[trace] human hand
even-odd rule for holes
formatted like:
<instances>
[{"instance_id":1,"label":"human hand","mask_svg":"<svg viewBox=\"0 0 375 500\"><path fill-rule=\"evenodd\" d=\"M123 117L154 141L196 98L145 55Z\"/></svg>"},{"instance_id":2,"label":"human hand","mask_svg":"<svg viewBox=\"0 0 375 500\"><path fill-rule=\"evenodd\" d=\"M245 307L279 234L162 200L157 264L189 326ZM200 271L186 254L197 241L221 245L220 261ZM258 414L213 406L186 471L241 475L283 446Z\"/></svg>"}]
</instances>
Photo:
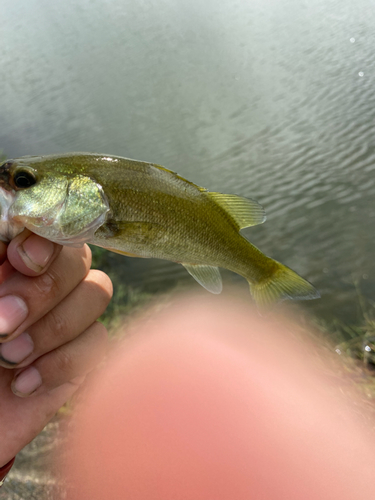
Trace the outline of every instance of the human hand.
<instances>
[{"instance_id":1,"label":"human hand","mask_svg":"<svg viewBox=\"0 0 375 500\"><path fill-rule=\"evenodd\" d=\"M0 455L0 467L5 464L39 433L56 412L77 389L87 373L94 367L104 354L106 348L107 334L105 327L95 320L103 313L109 302L112 294L112 283L106 274L96 270L90 270L91 252L87 245L80 248L61 247L25 230L7 245L0 242L0 297L0 424L2 429Z\"/></svg>"}]
</instances>

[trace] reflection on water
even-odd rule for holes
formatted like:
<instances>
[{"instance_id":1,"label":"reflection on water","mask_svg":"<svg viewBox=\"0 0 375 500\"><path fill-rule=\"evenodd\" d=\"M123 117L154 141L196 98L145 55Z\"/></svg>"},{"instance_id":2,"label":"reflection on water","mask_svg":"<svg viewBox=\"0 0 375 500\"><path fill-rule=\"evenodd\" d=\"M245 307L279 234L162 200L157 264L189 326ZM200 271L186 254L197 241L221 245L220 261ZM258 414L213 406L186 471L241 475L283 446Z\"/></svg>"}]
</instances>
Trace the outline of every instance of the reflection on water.
<instances>
[{"instance_id":1,"label":"reflection on water","mask_svg":"<svg viewBox=\"0 0 375 500\"><path fill-rule=\"evenodd\" d=\"M267 210L267 224L246 231L251 240L269 255L285 263L314 283L322 291L322 299L308 305L321 314L353 318L357 310L354 281L360 279L363 293L370 299L375 291L374 237L375 211L375 177L374 10L368 0L258 0L253 2L182 0L153 0L149 2L82 0L55 3L38 0L16 2L3 0L1 7L0 57L2 72L0 147L10 156L62 152L75 150L111 153L160 163L210 190L235 193L257 199ZM159 262L123 259L117 256L129 282L152 290L190 278L180 266ZM241 279L225 273L228 282Z\"/></svg>"}]
</instances>

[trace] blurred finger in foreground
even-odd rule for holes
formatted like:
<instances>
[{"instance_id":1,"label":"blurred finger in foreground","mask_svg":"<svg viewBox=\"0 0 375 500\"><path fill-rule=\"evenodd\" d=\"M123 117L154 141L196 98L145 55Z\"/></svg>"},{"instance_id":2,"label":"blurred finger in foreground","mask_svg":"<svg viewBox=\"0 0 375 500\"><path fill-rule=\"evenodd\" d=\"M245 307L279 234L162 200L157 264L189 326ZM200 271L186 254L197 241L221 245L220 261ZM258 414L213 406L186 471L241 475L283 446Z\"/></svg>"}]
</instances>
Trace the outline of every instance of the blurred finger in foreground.
<instances>
[{"instance_id":1,"label":"blurred finger in foreground","mask_svg":"<svg viewBox=\"0 0 375 500\"><path fill-rule=\"evenodd\" d=\"M371 487L375 462L375 438L371 419L356 393L338 373L339 365L309 339L299 335L298 329L288 318L265 319L241 305L223 301L186 299L153 316L151 321L140 320L133 329L135 333L112 358L105 372L94 379L84 405L77 409L75 430L69 441L69 462L63 465L66 481L72 486L68 499L130 498L134 500L246 500L258 498L264 500L369 500L374 497Z\"/></svg>"}]
</instances>

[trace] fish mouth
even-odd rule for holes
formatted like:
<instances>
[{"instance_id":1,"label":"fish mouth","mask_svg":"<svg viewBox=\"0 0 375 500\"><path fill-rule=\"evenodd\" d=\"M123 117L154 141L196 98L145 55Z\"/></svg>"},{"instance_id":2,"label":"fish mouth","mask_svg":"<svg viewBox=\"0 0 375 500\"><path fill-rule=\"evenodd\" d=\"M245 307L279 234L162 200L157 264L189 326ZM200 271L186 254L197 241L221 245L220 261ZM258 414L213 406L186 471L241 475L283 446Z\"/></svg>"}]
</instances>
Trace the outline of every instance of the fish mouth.
<instances>
[{"instance_id":1,"label":"fish mouth","mask_svg":"<svg viewBox=\"0 0 375 500\"><path fill-rule=\"evenodd\" d=\"M12 191L12 189L9 183L10 175L10 170L13 165L14 165L14 161L10 160L8 160L0 166L0 186L8 191Z\"/></svg>"},{"instance_id":2,"label":"fish mouth","mask_svg":"<svg viewBox=\"0 0 375 500\"><path fill-rule=\"evenodd\" d=\"M10 190L5 189L5 187L2 183L0 178L0 241L8 242L20 233L24 229L24 225L9 219L9 210L15 199L15 194Z\"/></svg>"},{"instance_id":3,"label":"fish mouth","mask_svg":"<svg viewBox=\"0 0 375 500\"><path fill-rule=\"evenodd\" d=\"M15 197L15 193L8 192L10 191L5 189L5 186L3 186L0 178L0 218L2 221L6 220L7 222L8 218L9 210L14 201Z\"/></svg>"}]
</instances>

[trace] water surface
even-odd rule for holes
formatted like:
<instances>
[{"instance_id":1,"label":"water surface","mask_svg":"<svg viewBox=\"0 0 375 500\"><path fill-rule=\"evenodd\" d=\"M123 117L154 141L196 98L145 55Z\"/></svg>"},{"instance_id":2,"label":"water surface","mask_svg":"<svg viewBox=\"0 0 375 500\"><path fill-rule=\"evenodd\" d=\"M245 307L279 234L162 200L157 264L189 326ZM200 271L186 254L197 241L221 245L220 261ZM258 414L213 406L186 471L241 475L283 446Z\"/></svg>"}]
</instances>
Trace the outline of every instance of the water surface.
<instances>
[{"instance_id":1,"label":"water surface","mask_svg":"<svg viewBox=\"0 0 375 500\"><path fill-rule=\"evenodd\" d=\"M240 1L162 0L140 1L106 0L51 2L44 0L2 0L1 5L0 56L2 80L0 98L1 119L0 146L9 157L72 151L87 151L121 155L162 164L210 190L235 193L257 199L267 210L268 223L245 232L265 253L285 263L314 283L322 291L322 299L308 306L319 314L353 320L359 311L355 284L358 280L363 294L371 301L375 291L374 235L375 215L375 184L374 1L365 0L264 0ZM110 260L120 264L130 284L155 291L180 280L192 280L181 266L161 262L115 257ZM225 282L244 283L241 278L225 273Z\"/></svg>"}]
</instances>

